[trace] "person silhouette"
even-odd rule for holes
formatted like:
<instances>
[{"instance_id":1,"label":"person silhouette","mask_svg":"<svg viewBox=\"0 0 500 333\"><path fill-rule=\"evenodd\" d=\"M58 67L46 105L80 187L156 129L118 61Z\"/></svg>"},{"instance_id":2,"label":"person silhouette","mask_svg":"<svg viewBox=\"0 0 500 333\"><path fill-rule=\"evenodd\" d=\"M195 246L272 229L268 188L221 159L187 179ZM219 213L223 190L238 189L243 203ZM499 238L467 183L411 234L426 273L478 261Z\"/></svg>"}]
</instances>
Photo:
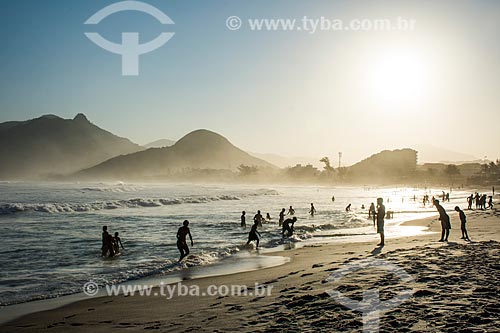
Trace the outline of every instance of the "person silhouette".
<instances>
[{"instance_id":1,"label":"person silhouette","mask_svg":"<svg viewBox=\"0 0 500 333\"><path fill-rule=\"evenodd\" d=\"M124 247L119 236L119 232L115 232L113 239L113 247L114 251L116 254L120 253L120 245L123 250L124 248Z\"/></svg>"},{"instance_id":2,"label":"person silhouette","mask_svg":"<svg viewBox=\"0 0 500 333\"><path fill-rule=\"evenodd\" d=\"M258 224L259 222L255 220L253 225L252 226L248 236L248 240L246 244L247 245L249 245L251 241L256 241L256 249L258 249L261 236L259 232L257 230Z\"/></svg>"},{"instance_id":3,"label":"person silhouette","mask_svg":"<svg viewBox=\"0 0 500 333\"><path fill-rule=\"evenodd\" d=\"M369 214L368 218L372 218L373 222L373 226L375 226L376 222L376 215L377 217L375 206L373 202L372 202L369 208Z\"/></svg>"},{"instance_id":4,"label":"person silhouette","mask_svg":"<svg viewBox=\"0 0 500 333\"><path fill-rule=\"evenodd\" d=\"M311 203L311 207L309 213L313 218L314 214L315 216L316 210L313 203Z\"/></svg>"},{"instance_id":5,"label":"person silhouette","mask_svg":"<svg viewBox=\"0 0 500 333\"><path fill-rule=\"evenodd\" d=\"M468 208L466 209L471 210L472 208L472 204L474 200L474 197L472 193L469 197L467 197Z\"/></svg>"},{"instance_id":6,"label":"person silhouette","mask_svg":"<svg viewBox=\"0 0 500 333\"><path fill-rule=\"evenodd\" d=\"M113 257L115 254L113 246L113 237L109 234L107 230L107 226L103 226L102 231L103 229L102 236L102 245L101 249L102 251L101 256L106 257L109 253L109 257Z\"/></svg>"},{"instance_id":7,"label":"person silhouette","mask_svg":"<svg viewBox=\"0 0 500 333\"><path fill-rule=\"evenodd\" d=\"M179 250L180 254L179 262L181 262L183 258L185 258L190 253L189 248L187 244L186 237L188 234L191 241L191 246L193 246L193 240L188 226L190 221L186 220L183 222L183 226L178 229L177 236L177 246Z\"/></svg>"},{"instance_id":8,"label":"person silhouette","mask_svg":"<svg viewBox=\"0 0 500 333\"><path fill-rule=\"evenodd\" d=\"M466 228L466 216L464 212L458 207L460 206L455 206L454 210L458 212L461 223L461 227L462 235L461 239L463 239L467 241L470 241Z\"/></svg>"},{"instance_id":9,"label":"person silhouette","mask_svg":"<svg viewBox=\"0 0 500 333\"><path fill-rule=\"evenodd\" d=\"M282 236L284 237L286 232L288 237L292 236L294 231L294 224L297 220L298 219L294 216L293 218L286 219L283 223Z\"/></svg>"},{"instance_id":10,"label":"person silhouette","mask_svg":"<svg viewBox=\"0 0 500 333\"><path fill-rule=\"evenodd\" d=\"M380 243L376 245L380 246L384 246L385 244L385 233L384 229L385 223L384 218L385 220L385 206L383 203L383 198L379 197L378 199L377 197L377 211L376 215L377 225L377 231L380 235Z\"/></svg>"},{"instance_id":11,"label":"person silhouette","mask_svg":"<svg viewBox=\"0 0 500 333\"><path fill-rule=\"evenodd\" d=\"M242 211L241 220L241 227L244 228L246 227L246 212L244 211Z\"/></svg>"},{"instance_id":12,"label":"person silhouette","mask_svg":"<svg viewBox=\"0 0 500 333\"><path fill-rule=\"evenodd\" d=\"M284 219L285 215L285 210L286 212L285 208L282 208L281 212L279 214L279 227L281 227L285 218Z\"/></svg>"},{"instance_id":13,"label":"person silhouette","mask_svg":"<svg viewBox=\"0 0 500 333\"><path fill-rule=\"evenodd\" d=\"M262 222L263 218L261 214L261 211L259 210L258 209L257 214L254 215L254 222L257 222L260 227L262 227Z\"/></svg>"},{"instance_id":14,"label":"person silhouette","mask_svg":"<svg viewBox=\"0 0 500 333\"><path fill-rule=\"evenodd\" d=\"M449 235L451 227L450 219L444 208L440 205L440 201L436 199L434 202L434 206L435 206L440 216L439 217L440 222L441 220L442 232L440 242L447 242L448 240Z\"/></svg>"},{"instance_id":15,"label":"person silhouette","mask_svg":"<svg viewBox=\"0 0 500 333\"><path fill-rule=\"evenodd\" d=\"M349 203L347 207L345 209L346 213L347 212L351 211L351 203Z\"/></svg>"},{"instance_id":16,"label":"person silhouette","mask_svg":"<svg viewBox=\"0 0 500 333\"><path fill-rule=\"evenodd\" d=\"M292 206L290 206L288 211L287 215L289 215L293 216L295 213L295 211Z\"/></svg>"}]
</instances>

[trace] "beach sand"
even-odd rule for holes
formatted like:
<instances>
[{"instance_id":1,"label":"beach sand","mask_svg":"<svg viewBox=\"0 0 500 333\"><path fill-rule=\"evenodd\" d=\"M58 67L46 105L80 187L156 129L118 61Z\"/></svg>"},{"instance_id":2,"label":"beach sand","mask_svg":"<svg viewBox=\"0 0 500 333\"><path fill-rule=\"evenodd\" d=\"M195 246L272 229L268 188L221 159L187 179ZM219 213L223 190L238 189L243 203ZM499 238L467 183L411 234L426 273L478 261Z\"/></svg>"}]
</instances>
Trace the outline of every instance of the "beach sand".
<instances>
[{"instance_id":1,"label":"beach sand","mask_svg":"<svg viewBox=\"0 0 500 333\"><path fill-rule=\"evenodd\" d=\"M451 236L448 243L437 242L441 234L435 233L387 240L384 248L377 247L378 239L374 234L372 242L340 244L316 245L271 254L290 257L290 262L281 266L243 273L185 281L186 286L198 285L202 291L210 285L246 285L252 287L258 282L266 292L264 296L177 296L171 299L160 297L120 296L93 298L52 310L30 314L0 326L1 332L41 332L106 332L123 331L200 332L332 332L340 331L361 332L363 327L362 314L338 303L327 291L336 290L357 301L363 299L363 291L377 288L382 302L394 298L400 291L412 289L414 294L402 304L383 313L380 318L380 332L500 332L500 222L500 210L466 212L471 243L461 240L460 224L456 212L449 212L452 224ZM378 268L369 268L347 275L340 281L333 283L326 280L334 271L364 258L378 258L404 269L414 281L402 281L392 272ZM411 225L428 226L431 231L440 232L440 224L435 217L406 223Z\"/></svg>"}]
</instances>

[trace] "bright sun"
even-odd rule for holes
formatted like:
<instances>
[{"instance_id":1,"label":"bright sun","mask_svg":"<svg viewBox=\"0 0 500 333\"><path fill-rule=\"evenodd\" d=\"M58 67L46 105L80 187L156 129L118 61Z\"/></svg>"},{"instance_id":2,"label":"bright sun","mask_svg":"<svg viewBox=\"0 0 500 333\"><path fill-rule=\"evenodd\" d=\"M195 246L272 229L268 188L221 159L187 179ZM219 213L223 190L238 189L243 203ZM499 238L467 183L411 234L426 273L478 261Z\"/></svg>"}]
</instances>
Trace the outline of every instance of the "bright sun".
<instances>
[{"instance_id":1,"label":"bright sun","mask_svg":"<svg viewBox=\"0 0 500 333\"><path fill-rule=\"evenodd\" d=\"M400 50L388 50L378 55L371 57L367 72L367 88L374 100L378 101L385 105L390 104L399 104L417 101L425 97L430 85L430 65L424 56L414 51Z\"/></svg>"}]
</instances>

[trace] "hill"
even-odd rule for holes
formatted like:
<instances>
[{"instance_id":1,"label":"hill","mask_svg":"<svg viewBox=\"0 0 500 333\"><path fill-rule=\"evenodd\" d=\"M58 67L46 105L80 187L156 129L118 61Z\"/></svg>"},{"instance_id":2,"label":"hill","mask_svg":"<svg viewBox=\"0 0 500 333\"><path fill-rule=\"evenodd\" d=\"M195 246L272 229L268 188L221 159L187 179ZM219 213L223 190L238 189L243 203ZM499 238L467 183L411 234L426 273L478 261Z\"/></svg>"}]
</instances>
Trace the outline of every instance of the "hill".
<instances>
[{"instance_id":1,"label":"hill","mask_svg":"<svg viewBox=\"0 0 500 333\"><path fill-rule=\"evenodd\" d=\"M227 139L216 133L206 130L197 130L186 135L170 147L158 148L151 148L147 150L114 158L77 174L79 177L99 179L137 179L164 178L200 169L223 170L236 171L239 165L256 166L263 168L275 168L272 164L252 156L231 144Z\"/></svg>"},{"instance_id":2,"label":"hill","mask_svg":"<svg viewBox=\"0 0 500 333\"><path fill-rule=\"evenodd\" d=\"M378 181L401 180L410 177L415 174L417 159L417 151L410 149L400 149L398 150L385 150L370 157L349 167L348 170L349 179L354 180L367 180Z\"/></svg>"},{"instance_id":3,"label":"hill","mask_svg":"<svg viewBox=\"0 0 500 333\"><path fill-rule=\"evenodd\" d=\"M140 151L144 148L126 139L119 137L94 125L83 114L79 114L73 119L63 119L57 116L49 115L26 121L0 123L0 153L2 157L0 165L0 179L38 179L56 175L70 174L82 169L92 166L119 155Z\"/></svg>"}]
</instances>

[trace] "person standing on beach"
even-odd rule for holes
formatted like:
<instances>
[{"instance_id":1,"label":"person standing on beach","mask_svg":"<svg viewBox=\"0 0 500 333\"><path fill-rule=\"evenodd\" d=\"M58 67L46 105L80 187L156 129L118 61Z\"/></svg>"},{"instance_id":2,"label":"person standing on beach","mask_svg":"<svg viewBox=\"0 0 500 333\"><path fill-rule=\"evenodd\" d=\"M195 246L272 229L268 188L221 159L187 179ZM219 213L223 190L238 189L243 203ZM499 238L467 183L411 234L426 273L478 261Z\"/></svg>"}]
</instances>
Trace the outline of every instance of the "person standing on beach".
<instances>
[{"instance_id":1,"label":"person standing on beach","mask_svg":"<svg viewBox=\"0 0 500 333\"><path fill-rule=\"evenodd\" d=\"M472 204L474 200L474 197L472 193L467 199L468 207L467 209L470 210L472 209Z\"/></svg>"},{"instance_id":2,"label":"person standing on beach","mask_svg":"<svg viewBox=\"0 0 500 333\"><path fill-rule=\"evenodd\" d=\"M258 249L261 236L259 232L257 230L258 225L258 221L254 221L254 223L249 233L248 240L246 244L247 245L249 245L251 241L256 241L256 249Z\"/></svg>"},{"instance_id":3,"label":"person standing on beach","mask_svg":"<svg viewBox=\"0 0 500 333\"><path fill-rule=\"evenodd\" d=\"M377 225L377 231L380 235L380 242L377 246L384 246L385 244L384 223L385 225L384 217L385 219L385 206L383 203L383 198L377 198L377 211L376 215Z\"/></svg>"},{"instance_id":4,"label":"person standing on beach","mask_svg":"<svg viewBox=\"0 0 500 333\"><path fill-rule=\"evenodd\" d=\"M241 226L242 228L246 228L246 212L244 211L242 211L241 220Z\"/></svg>"},{"instance_id":5,"label":"person standing on beach","mask_svg":"<svg viewBox=\"0 0 500 333\"><path fill-rule=\"evenodd\" d=\"M441 221L442 231L440 242L447 242L448 240L449 235L451 227L450 219L444 208L441 206L439 200L436 199L434 203L435 207L436 207L439 214L439 220Z\"/></svg>"},{"instance_id":6,"label":"person standing on beach","mask_svg":"<svg viewBox=\"0 0 500 333\"><path fill-rule=\"evenodd\" d=\"M369 209L369 214L368 218L372 218L373 222L373 226L375 227L376 221L376 211L374 203L372 202Z\"/></svg>"},{"instance_id":7,"label":"person standing on beach","mask_svg":"<svg viewBox=\"0 0 500 333\"><path fill-rule=\"evenodd\" d=\"M191 241L191 246L193 246L193 240L188 226L190 221L186 220L183 222L183 226L178 229L177 238L177 246L179 250L180 254L179 262L181 262L183 258L185 258L190 252L187 244L186 237L188 234Z\"/></svg>"},{"instance_id":8,"label":"person standing on beach","mask_svg":"<svg viewBox=\"0 0 500 333\"><path fill-rule=\"evenodd\" d=\"M467 241L470 241L466 228L466 216L464 212L458 207L460 206L455 206L455 211L457 211L458 212L461 223L461 227L462 235L461 239L463 239Z\"/></svg>"},{"instance_id":9,"label":"person standing on beach","mask_svg":"<svg viewBox=\"0 0 500 333\"><path fill-rule=\"evenodd\" d=\"M311 203L311 207L309 213L311 216L311 217L315 217L314 216L316 212L316 210L313 203Z\"/></svg>"},{"instance_id":10,"label":"person standing on beach","mask_svg":"<svg viewBox=\"0 0 500 333\"><path fill-rule=\"evenodd\" d=\"M282 208L281 212L279 214L279 227L281 227L283 223L285 215L285 210L286 212L285 208Z\"/></svg>"}]
</instances>

